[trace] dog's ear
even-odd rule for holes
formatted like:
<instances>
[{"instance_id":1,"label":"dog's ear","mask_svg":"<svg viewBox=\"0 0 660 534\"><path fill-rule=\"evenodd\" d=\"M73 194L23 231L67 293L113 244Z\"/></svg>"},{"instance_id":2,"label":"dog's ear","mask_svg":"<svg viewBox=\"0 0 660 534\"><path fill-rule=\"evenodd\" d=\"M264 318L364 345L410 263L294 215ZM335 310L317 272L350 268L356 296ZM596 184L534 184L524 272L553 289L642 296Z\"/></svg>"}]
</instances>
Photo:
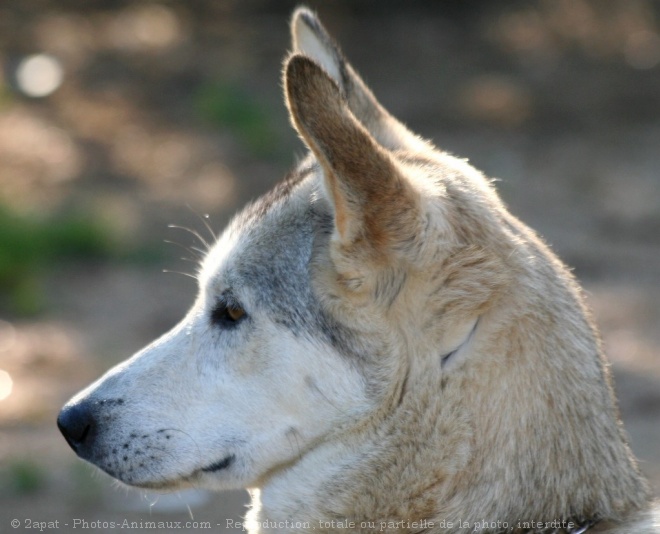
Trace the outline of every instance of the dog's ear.
<instances>
[{"instance_id":1,"label":"dog's ear","mask_svg":"<svg viewBox=\"0 0 660 534\"><path fill-rule=\"evenodd\" d=\"M327 194L334 209L336 231L335 236L342 254L358 260L366 255L372 260L388 256L413 240L419 226L419 195L402 173L388 151L380 146L349 109L335 81L314 61L304 55L293 55L286 64L284 78L288 106L293 124L322 166Z\"/></svg>"},{"instance_id":2,"label":"dog's ear","mask_svg":"<svg viewBox=\"0 0 660 534\"><path fill-rule=\"evenodd\" d=\"M294 53L301 53L313 59L332 77L339 87L354 115L361 122L380 144L390 149L406 148L410 150L426 150L429 145L411 132L384 109L349 63L345 59L339 47L322 25L313 12L302 6L294 12L291 24L292 45Z\"/></svg>"}]
</instances>

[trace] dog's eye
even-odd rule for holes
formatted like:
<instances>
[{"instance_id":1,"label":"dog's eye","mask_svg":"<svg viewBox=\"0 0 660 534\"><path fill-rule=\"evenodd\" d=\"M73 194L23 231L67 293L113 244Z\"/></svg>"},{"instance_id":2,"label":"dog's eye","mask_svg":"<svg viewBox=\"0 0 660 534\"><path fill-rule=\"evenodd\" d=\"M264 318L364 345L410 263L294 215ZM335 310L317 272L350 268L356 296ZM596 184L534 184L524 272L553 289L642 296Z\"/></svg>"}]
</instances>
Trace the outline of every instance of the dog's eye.
<instances>
[{"instance_id":1,"label":"dog's eye","mask_svg":"<svg viewBox=\"0 0 660 534\"><path fill-rule=\"evenodd\" d=\"M220 302L214 309L211 316L212 323L219 326L226 327L232 327L246 317L246 312L241 306L233 303L226 303Z\"/></svg>"}]
</instances>

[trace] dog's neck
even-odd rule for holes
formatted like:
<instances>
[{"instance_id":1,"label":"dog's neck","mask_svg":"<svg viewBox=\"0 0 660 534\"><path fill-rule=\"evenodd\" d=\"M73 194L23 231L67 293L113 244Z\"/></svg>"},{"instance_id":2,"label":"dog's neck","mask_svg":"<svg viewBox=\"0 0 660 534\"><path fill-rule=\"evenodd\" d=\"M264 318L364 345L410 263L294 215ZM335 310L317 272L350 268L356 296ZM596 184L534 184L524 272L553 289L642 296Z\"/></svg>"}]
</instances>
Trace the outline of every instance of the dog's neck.
<instances>
[{"instance_id":1,"label":"dog's neck","mask_svg":"<svg viewBox=\"0 0 660 534\"><path fill-rule=\"evenodd\" d=\"M572 334L565 331L553 334L542 330L542 325L529 325L523 330L538 335L537 339L521 339L518 328L502 329L491 316L480 319L478 333L468 344L470 364L445 377L436 353L408 377L407 393L375 427L365 428L324 443L303 456L297 463L277 473L263 485L248 519L257 527L259 521L299 521L313 526L316 532L346 532L346 525L335 525L338 518L358 524L354 531L369 532L370 522L377 522L372 531L379 531L379 521L409 522L392 530L418 533L421 520L436 525L427 532L469 532L464 527L485 520L502 520L513 526L524 521L548 522L581 518L621 519L645 505L648 495L617 421L612 391L602 386L606 372L601 360L589 351L598 351L597 344L570 349L572 354L534 355L537 340ZM575 324L585 320L579 311L565 308L561 312ZM489 351L492 345L504 349L499 356ZM571 358L580 359L580 366L570 367ZM544 532L544 530L525 530L523 522L518 532ZM551 345L563 351L559 337ZM480 532L500 532L497 528Z\"/></svg>"},{"instance_id":2,"label":"dog's neck","mask_svg":"<svg viewBox=\"0 0 660 534\"><path fill-rule=\"evenodd\" d=\"M414 458L403 461L407 449L418 447L419 440L427 443L437 441L442 435L442 425L422 436L396 435L396 425L382 433L378 442L360 444L359 440L347 441L337 446L326 445L310 453L294 466L276 476L266 484L257 499L250 519L278 521L294 520L309 523L318 532L347 532L344 526L332 528L334 519L345 518L359 524L363 521L429 521L438 526L444 520L453 523L453 528L441 528L438 532L460 532L465 530L457 527L459 520L471 525L484 518L501 518L513 524L519 519L568 520L575 517L569 512L572 500L587 499L581 495L565 494L566 502L561 502L556 488L548 489L547 480L530 480L530 487L521 486L521 481L509 480L512 474L504 471L506 466L486 465L486 459L493 451L474 451L474 430L467 420L463 426L463 435L443 440L444 446L437 450L432 446L417 452ZM626 473L624 486L631 489L629 499L643 499L635 474ZM416 414L421 418L441 408L430 398L429 404ZM616 518L623 514L614 508L616 504L608 503L604 509ZM589 489L597 492L606 481L595 479ZM631 503L619 502L622 508L631 509ZM578 480L592 480L579 472ZM513 458L509 467L513 470L518 468ZM414 532L420 528L409 528L398 532ZM496 447L502 444L489 440L489 446ZM426 424L421 419L417 428L424 429ZM520 532L544 532L535 530L520 530ZM567 507L559 511L558 502ZM546 506L548 511L533 506ZM500 436L505 440L511 436Z\"/></svg>"},{"instance_id":3,"label":"dog's neck","mask_svg":"<svg viewBox=\"0 0 660 534\"><path fill-rule=\"evenodd\" d=\"M503 442L516 438L499 433L499 443L491 434L482 450L475 450L475 443L485 437L475 435L476 431L467 418L461 423L462 433L443 437L444 425L427 426L432 419L453 415L452 429L456 429L457 420L463 417L452 407L443 408L438 400L430 398L416 411L404 400L400 409L411 418L419 418L415 427L420 429L420 436L398 434L394 419L389 428L383 428L376 441L360 442L360 436L343 440L341 445L326 444L309 453L295 465L273 477L254 498L254 509L249 517L252 522L271 521L268 531L254 528L253 532L272 532L273 525L289 520L311 525L315 532L333 532L345 534L353 523L353 532L378 532L381 528L380 521L405 521L407 525L384 531L419 532L423 520L430 532L454 533L471 531L475 523L486 518L499 518L514 526L521 519L543 521L564 520L564 525L573 522L577 528L564 532L598 532L601 525L580 531L586 525L571 508L572 501L587 510L585 503L595 500L566 488L549 487L547 479L541 472L529 477L529 486L504 469L521 469L514 458L491 465L487 459L495 453L490 447L502 447ZM619 519L645 498L634 471L621 474L628 496L617 495L617 503L607 503L601 510L610 517ZM591 480L588 490L599 493L604 483L614 488L613 484L597 474L592 478L583 473L575 473L577 481ZM408 450L418 448L420 443L442 443L442 447L428 447L417 450L413 458L406 460ZM554 530L527 529L523 523L517 532L538 534ZM481 529L480 532L501 533L498 529ZM583 517L596 517L592 507ZM496 402L490 417L495 418L498 408ZM520 451L522 458L530 452ZM485 403L493 399L478 399Z\"/></svg>"}]
</instances>

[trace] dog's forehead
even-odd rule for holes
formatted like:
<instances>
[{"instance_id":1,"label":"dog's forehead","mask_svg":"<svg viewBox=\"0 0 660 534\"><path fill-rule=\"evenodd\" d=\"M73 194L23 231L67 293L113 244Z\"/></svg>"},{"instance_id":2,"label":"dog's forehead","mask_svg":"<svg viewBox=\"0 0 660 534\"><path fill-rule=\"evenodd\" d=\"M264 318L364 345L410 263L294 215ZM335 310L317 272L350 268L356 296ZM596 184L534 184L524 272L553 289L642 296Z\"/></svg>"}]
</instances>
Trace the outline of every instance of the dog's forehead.
<instances>
[{"instance_id":1,"label":"dog's forehead","mask_svg":"<svg viewBox=\"0 0 660 534\"><path fill-rule=\"evenodd\" d=\"M297 275L302 275L311 254L312 239L318 216L319 207L316 202L319 179L317 166L307 164L300 166L275 188L239 213L228 226L203 262L200 274L200 284L203 290L218 291L245 285L262 292L282 285L284 279L290 280Z\"/></svg>"}]
</instances>

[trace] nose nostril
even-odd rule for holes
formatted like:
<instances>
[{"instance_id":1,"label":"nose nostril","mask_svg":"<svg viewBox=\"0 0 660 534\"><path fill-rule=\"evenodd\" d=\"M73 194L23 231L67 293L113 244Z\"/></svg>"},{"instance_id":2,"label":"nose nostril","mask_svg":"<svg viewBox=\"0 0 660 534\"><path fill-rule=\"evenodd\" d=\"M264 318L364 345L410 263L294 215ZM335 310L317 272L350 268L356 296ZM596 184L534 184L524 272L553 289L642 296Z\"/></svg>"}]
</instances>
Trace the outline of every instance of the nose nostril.
<instances>
[{"instance_id":1,"label":"nose nostril","mask_svg":"<svg viewBox=\"0 0 660 534\"><path fill-rule=\"evenodd\" d=\"M58 424L59 429L67 441L72 447L83 444L87 437L91 428L91 425L87 425L82 428L70 427L63 427L62 425Z\"/></svg>"},{"instance_id":2,"label":"nose nostril","mask_svg":"<svg viewBox=\"0 0 660 534\"><path fill-rule=\"evenodd\" d=\"M57 424L60 431L70 446L77 452L79 452L80 447L91 439L91 433L94 427L94 417L87 403L80 402L75 404L65 406L60 413L57 420Z\"/></svg>"},{"instance_id":3,"label":"nose nostril","mask_svg":"<svg viewBox=\"0 0 660 534\"><path fill-rule=\"evenodd\" d=\"M91 425L87 425L84 429L81 435L78 440L79 443L83 443L85 440L88 434L91 427Z\"/></svg>"}]
</instances>

